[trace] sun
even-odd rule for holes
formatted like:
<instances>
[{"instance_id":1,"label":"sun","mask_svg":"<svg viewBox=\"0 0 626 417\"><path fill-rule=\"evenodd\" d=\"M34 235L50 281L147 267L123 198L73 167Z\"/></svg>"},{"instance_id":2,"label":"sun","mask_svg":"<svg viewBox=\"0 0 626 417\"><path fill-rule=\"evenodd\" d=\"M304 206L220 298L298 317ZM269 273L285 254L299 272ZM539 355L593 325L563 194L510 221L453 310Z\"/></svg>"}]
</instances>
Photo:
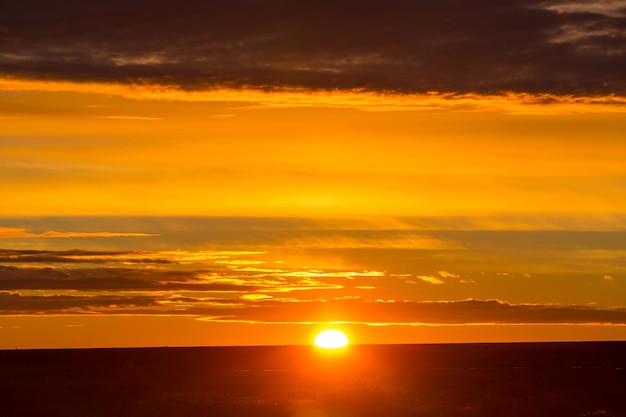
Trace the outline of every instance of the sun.
<instances>
[{"instance_id":1,"label":"sun","mask_svg":"<svg viewBox=\"0 0 626 417\"><path fill-rule=\"evenodd\" d=\"M347 346L349 342L348 338L342 331L335 329L326 329L317 334L314 340L314 345L319 348L326 349L338 349L343 348Z\"/></svg>"}]
</instances>

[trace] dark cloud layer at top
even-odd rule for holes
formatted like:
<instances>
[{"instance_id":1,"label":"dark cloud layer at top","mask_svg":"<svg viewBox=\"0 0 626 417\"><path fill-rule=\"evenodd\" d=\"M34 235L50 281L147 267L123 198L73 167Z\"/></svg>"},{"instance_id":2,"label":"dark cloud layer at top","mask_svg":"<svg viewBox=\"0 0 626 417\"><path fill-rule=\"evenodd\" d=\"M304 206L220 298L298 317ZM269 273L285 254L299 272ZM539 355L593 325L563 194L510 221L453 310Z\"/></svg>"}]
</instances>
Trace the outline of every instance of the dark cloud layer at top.
<instances>
[{"instance_id":1,"label":"dark cloud layer at top","mask_svg":"<svg viewBox=\"0 0 626 417\"><path fill-rule=\"evenodd\" d=\"M166 2L162 1L67 1L62 3L39 0L10 1L0 4L0 75L39 79L136 83L159 83L193 89L220 87L359 89L408 93L425 91L495 93L504 91L585 95L626 94L626 13L617 6L593 7L594 1L574 7L563 2L478 0L472 1L446 0L417 1L385 0L334 1L326 0L255 0Z\"/></svg>"}]
</instances>

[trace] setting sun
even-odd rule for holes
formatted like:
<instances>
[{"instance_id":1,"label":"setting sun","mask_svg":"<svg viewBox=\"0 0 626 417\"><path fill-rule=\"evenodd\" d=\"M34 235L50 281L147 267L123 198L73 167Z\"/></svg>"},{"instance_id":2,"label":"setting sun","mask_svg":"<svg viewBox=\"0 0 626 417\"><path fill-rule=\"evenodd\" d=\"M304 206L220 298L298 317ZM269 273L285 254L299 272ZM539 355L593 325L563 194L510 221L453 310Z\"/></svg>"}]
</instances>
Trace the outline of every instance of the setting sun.
<instances>
[{"instance_id":1,"label":"setting sun","mask_svg":"<svg viewBox=\"0 0 626 417\"><path fill-rule=\"evenodd\" d=\"M348 338L342 331L335 329L328 329L322 331L316 335L314 342L314 346L325 349L339 349L347 346L349 342Z\"/></svg>"}]
</instances>

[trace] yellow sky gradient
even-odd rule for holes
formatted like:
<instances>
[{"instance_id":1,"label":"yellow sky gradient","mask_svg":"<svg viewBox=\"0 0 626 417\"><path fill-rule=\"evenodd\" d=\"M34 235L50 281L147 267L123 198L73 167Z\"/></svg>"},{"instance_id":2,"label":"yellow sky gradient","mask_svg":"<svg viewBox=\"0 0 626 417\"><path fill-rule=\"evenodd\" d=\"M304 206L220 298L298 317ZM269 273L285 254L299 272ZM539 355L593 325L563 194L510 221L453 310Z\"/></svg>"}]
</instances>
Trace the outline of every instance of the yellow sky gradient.
<instances>
[{"instance_id":1,"label":"yellow sky gradient","mask_svg":"<svg viewBox=\"0 0 626 417\"><path fill-rule=\"evenodd\" d=\"M520 213L592 213L599 215L625 212L626 204L623 181L626 174L626 147L622 146L626 122L623 104L608 96L603 104L590 104L591 99L558 98L553 104L542 104L528 95L454 97L437 94L417 96L347 92L314 93L303 91L220 91L188 93L165 88L94 84L32 82L6 79L0 81L1 167L0 185L9 197L0 208L1 215L141 214L146 215L430 215Z\"/></svg>"}]
</instances>

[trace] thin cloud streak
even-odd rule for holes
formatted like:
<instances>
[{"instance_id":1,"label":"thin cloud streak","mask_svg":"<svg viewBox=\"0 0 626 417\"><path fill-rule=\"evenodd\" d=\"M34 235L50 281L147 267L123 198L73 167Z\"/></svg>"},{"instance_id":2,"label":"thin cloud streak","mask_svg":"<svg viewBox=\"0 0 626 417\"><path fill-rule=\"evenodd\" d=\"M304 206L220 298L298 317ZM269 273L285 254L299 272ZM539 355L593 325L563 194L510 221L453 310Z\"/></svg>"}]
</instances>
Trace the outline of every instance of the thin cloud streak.
<instances>
[{"instance_id":1,"label":"thin cloud streak","mask_svg":"<svg viewBox=\"0 0 626 417\"><path fill-rule=\"evenodd\" d=\"M253 307L245 307L238 309L224 310L224 315L219 317L219 309L211 309L211 317L205 320L243 320L266 323L277 322L285 322L285 317L290 317L289 322L333 322L366 323L374 325L397 324L411 325L422 324L472 324L485 323L508 324L578 324L591 323L626 324L626 308L598 308L590 306L546 305L514 304L499 300L472 300L441 302L366 302L361 300L284 303L272 301L264 301Z\"/></svg>"},{"instance_id":2,"label":"thin cloud streak","mask_svg":"<svg viewBox=\"0 0 626 417\"><path fill-rule=\"evenodd\" d=\"M0 72L0 91L27 92L35 91L48 92L62 92L96 94L114 96L137 100L153 100L191 102L215 102L236 104L241 109L309 108L314 107L349 109L373 112L431 112L445 110L464 112L494 111L520 115L546 114L563 115L571 114L620 113L625 112L626 97L613 94L603 96L543 93L535 93L503 91L497 94L475 93L458 93L431 91L424 93L404 93L384 91L377 92L360 89L346 89L318 90L285 87L269 91L248 86L236 89L219 87L206 90L189 90L176 86L153 83L129 84L97 82L80 82L21 79L3 76Z\"/></svg>"},{"instance_id":3,"label":"thin cloud streak","mask_svg":"<svg viewBox=\"0 0 626 417\"><path fill-rule=\"evenodd\" d=\"M38 268L22 268L11 266L0 266L0 290L55 290L78 291L186 291L219 292L250 292L262 290L268 292L288 292L300 290L331 289L341 289L341 285L312 278L299 276L293 277L286 273L265 274L261 276L252 276L235 271L227 275L221 272L198 270L184 271L137 268L88 268L66 269L46 267Z\"/></svg>"},{"instance_id":4,"label":"thin cloud streak","mask_svg":"<svg viewBox=\"0 0 626 417\"><path fill-rule=\"evenodd\" d=\"M96 116L96 118L108 119L121 120L128 120L147 121L158 121L163 119L159 117L137 116Z\"/></svg>"},{"instance_id":5,"label":"thin cloud streak","mask_svg":"<svg viewBox=\"0 0 626 417\"><path fill-rule=\"evenodd\" d=\"M257 251L204 251L194 252L180 251L148 252L112 252L72 250L68 251L0 250L0 262L7 265L0 265L0 290L94 291L184 291L207 292L253 292L262 290L268 292L286 292L308 290L328 290L344 288L338 281L357 278L382 277L384 273L376 271L327 271L289 267L273 268L261 268L248 266L266 262L247 259L264 254Z\"/></svg>"},{"instance_id":6,"label":"thin cloud streak","mask_svg":"<svg viewBox=\"0 0 626 417\"><path fill-rule=\"evenodd\" d=\"M148 237L159 236L159 234L141 233L100 232L72 232L50 231L39 233L28 232L27 229L21 228L12 228L0 227L0 239L27 238L27 239L34 238L85 238L118 237Z\"/></svg>"}]
</instances>

